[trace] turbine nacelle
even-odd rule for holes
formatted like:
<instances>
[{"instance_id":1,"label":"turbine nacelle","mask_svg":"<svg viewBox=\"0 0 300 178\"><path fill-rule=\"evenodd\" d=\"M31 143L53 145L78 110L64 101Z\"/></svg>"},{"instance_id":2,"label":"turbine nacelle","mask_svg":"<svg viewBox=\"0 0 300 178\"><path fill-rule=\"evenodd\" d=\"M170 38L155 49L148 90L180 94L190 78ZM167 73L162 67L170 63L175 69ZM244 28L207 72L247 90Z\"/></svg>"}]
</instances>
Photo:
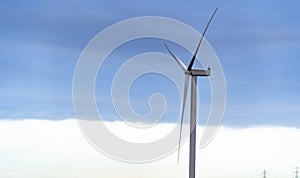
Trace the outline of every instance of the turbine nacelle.
<instances>
[{"instance_id":1,"label":"turbine nacelle","mask_svg":"<svg viewBox=\"0 0 300 178\"><path fill-rule=\"evenodd\" d=\"M211 74L211 69L209 66L207 70L203 70L193 69L191 71L187 72L185 72L185 74L193 76L210 76Z\"/></svg>"},{"instance_id":2,"label":"turbine nacelle","mask_svg":"<svg viewBox=\"0 0 300 178\"><path fill-rule=\"evenodd\" d=\"M192 69L191 71L191 75L194 76L210 76L211 72L210 68L206 69L208 70L196 70Z\"/></svg>"}]
</instances>

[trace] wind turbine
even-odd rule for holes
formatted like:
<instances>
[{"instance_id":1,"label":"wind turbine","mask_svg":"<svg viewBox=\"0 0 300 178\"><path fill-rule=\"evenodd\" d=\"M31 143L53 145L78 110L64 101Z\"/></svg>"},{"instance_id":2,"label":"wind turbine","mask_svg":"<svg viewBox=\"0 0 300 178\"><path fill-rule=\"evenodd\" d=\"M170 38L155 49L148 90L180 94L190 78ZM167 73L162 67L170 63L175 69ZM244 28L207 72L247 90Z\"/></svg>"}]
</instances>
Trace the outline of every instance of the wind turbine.
<instances>
[{"instance_id":1,"label":"wind turbine","mask_svg":"<svg viewBox=\"0 0 300 178\"><path fill-rule=\"evenodd\" d=\"M211 72L211 68L209 66L207 70L204 70L192 69L195 60L199 49L205 34L212 20L218 9L218 6L213 13L204 30L197 47L195 52L187 68L184 63L177 57L175 55L169 48L166 43L164 44L166 48L171 55L176 61L183 70L185 74L184 91L182 104L180 130L179 142L178 153L178 157L177 161L179 162L180 149L183 120L184 113L186 100L187 96L187 91L189 83L189 79L191 75L192 78L191 87L191 94L190 121L190 141L189 162L189 178L195 178L195 169L196 147L196 118L197 120L196 112L197 104L196 100L197 96L197 77L199 76L206 77L210 76Z\"/></svg>"}]
</instances>

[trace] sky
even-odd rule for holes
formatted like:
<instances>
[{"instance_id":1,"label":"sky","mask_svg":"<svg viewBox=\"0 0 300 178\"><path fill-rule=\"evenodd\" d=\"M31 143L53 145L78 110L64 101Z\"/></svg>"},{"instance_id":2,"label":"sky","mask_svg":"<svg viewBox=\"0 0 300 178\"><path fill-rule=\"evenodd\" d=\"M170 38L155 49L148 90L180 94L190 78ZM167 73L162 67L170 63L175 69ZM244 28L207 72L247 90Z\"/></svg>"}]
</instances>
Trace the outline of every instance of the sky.
<instances>
[{"instance_id":1,"label":"sky","mask_svg":"<svg viewBox=\"0 0 300 178\"><path fill-rule=\"evenodd\" d=\"M35 118L57 120L71 118L75 116L72 105L72 80L76 65L82 51L92 38L107 27L125 19L142 16L160 16L172 18L183 22L191 26L198 31L202 31L213 10L218 6L219 10L207 34L206 38L214 49L222 65L226 81L227 93L227 102L222 124L232 126L274 125L285 126L300 126L298 119L299 111L299 70L298 66L299 46L299 32L298 13L300 4L295 1L253 1L249 2L231 1L183 1L177 0L172 2L150 1L43 1L32 1L28 2L18 1L1 1L0 58L0 111L0 119L6 119ZM108 74L97 81L99 89L96 95L100 105L104 107L104 120L117 120L109 97L110 93L101 88L101 81L109 83L114 73L112 61L122 62L135 55L144 52L160 52L168 54L160 40L150 40L141 43L145 48L136 48L140 43L125 45L111 55L116 58L106 60ZM148 91L146 82L139 82L134 93L143 101L141 107L132 100L133 107L142 114L147 113L147 96L152 90L164 93L157 87ZM180 105L180 99L176 93L167 97L177 99L170 102L170 108ZM178 110L166 112L173 114L165 120L172 123L179 114ZM188 63L191 54L186 54L183 59L183 63ZM207 96L207 92L199 92L203 97ZM124 60L119 59L120 55Z\"/></svg>"},{"instance_id":2,"label":"sky","mask_svg":"<svg viewBox=\"0 0 300 178\"><path fill-rule=\"evenodd\" d=\"M28 2L16 1L1 1L1 46L0 61L1 112L0 117L4 119L33 118L43 118L56 120L75 117L72 105L72 79L76 64L83 49L92 38L107 27L119 21L140 16L161 16L173 18L182 21L201 32L214 8L218 6L220 8L208 32L206 37L216 52L222 65L226 79L227 91L227 104L223 124L236 126L265 125L273 125L299 126L298 118L299 112L299 80L298 76L299 34L298 11L300 7L296 1L255 1L247 2L233 1L229 2L219 1L189 1L173 1L171 6L169 2L151 1L134 2L98 1L62 1L32 1ZM130 45L115 52L129 57L133 54L155 50L167 53L159 41L148 43L144 50L137 49ZM99 92L99 98L105 98L109 93ZM145 82L141 82L138 93L144 89ZM112 116L113 110L108 108L105 114ZM113 76L113 71L108 75ZM109 103L109 98L104 104ZM188 64L188 58L184 62ZM139 109L143 113L143 108Z\"/></svg>"},{"instance_id":3,"label":"sky","mask_svg":"<svg viewBox=\"0 0 300 178\"><path fill-rule=\"evenodd\" d=\"M206 35L206 39L214 50L222 66L226 82L227 95L225 112L219 132L209 145L202 149L197 149L197 177L231 177L259 178L263 169L267 170L270 178L293 177L293 167L300 166L299 144L297 140L300 134L300 93L299 62L300 50L300 27L299 18L300 4L297 0L225 1L218 0L206 1L184 0L163 1L111 0L63 1L51 0L39 1L1 0L0 5L0 160L0 177L10 178L27 177L33 178L37 177L125 177L186 177L188 168L188 140L183 146L180 165L176 164L176 151L163 159L144 164L129 164L117 161L105 156L96 150L85 138L77 124L72 99L72 82L77 63L84 49L95 36L108 27L123 20L144 16L158 16L171 18L183 22L201 33L216 6L219 9ZM165 41L187 65L192 55L181 47L169 41L158 39L142 39L128 42L119 47L109 55L98 74L95 85L95 97L100 114L107 125L122 139L136 139L117 124L122 122L117 115L111 99L111 91L112 81L119 67L129 59L139 54L150 52L158 52L169 55L163 44ZM145 115L149 114L148 98L154 93L161 93L165 98L167 105L166 112L160 123L156 125L163 131L175 126L180 116L181 97L173 83L165 77L155 74L147 74L135 81L129 92L131 106L138 114ZM209 112L211 102L209 80L201 77L198 81L198 89L200 104L200 114L198 119L200 134ZM196 62L195 68L205 67ZM139 134L138 140L145 138ZM189 34L177 34L183 37Z\"/></svg>"}]
</instances>

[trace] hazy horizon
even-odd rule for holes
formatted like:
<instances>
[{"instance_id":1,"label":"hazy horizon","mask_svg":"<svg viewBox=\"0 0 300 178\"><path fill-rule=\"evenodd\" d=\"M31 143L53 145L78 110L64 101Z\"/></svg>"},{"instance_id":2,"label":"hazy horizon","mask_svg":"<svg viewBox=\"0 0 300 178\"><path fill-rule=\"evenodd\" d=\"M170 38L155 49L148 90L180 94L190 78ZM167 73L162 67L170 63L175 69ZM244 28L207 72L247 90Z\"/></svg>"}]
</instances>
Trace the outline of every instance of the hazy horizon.
<instances>
[{"instance_id":1,"label":"hazy horizon","mask_svg":"<svg viewBox=\"0 0 300 178\"><path fill-rule=\"evenodd\" d=\"M170 177L187 177L188 171L188 140L183 144L181 151L180 162L177 166L177 151L164 158L154 162L139 164L130 164L118 161L108 157L97 151L83 136L75 119L61 121L32 120L16 121L0 121L0 140L2 147L0 147L0 155L2 164L0 164L0 176L17 178L62 177L70 178L77 177L123 177L121 178L137 177L158 178L167 176ZM221 127L215 139L206 147L202 149L197 149L197 177L204 177L208 178L219 177L226 178L228 177L261 178L261 173L265 168L268 173L268 177L276 178L285 177L292 177L294 167L300 165L300 155L296 154L300 149L300 145L297 141L300 135L300 129L283 127L263 127L241 128L233 128ZM122 122L106 122L107 127L119 132L120 135L130 140L133 135L128 133L124 127L120 127ZM162 124L161 129L161 133L165 132L166 128L170 126L174 127L176 124ZM198 126L198 139L204 127ZM152 137L162 136L164 134L156 134ZM196 143L199 144L199 138Z\"/></svg>"}]
</instances>

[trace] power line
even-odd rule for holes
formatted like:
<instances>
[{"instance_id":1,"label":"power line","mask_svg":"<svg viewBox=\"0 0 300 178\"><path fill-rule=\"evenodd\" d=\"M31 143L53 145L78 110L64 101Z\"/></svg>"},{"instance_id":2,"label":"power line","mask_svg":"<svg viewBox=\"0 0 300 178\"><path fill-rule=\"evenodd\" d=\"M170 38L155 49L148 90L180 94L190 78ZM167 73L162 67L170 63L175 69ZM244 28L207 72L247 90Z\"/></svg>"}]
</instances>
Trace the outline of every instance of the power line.
<instances>
[{"instance_id":1,"label":"power line","mask_svg":"<svg viewBox=\"0 0 300 178\"><path fill-rule=\"evenodd\" d=\"M262 178L269 178L267 176L267 172L264 168L264 172L263 170L262 175L263 173Z\"/></svg>"},{"instance_id":2,"label":"power line","mask_svg":"<svg viewBox=\"0 0 300 178\"><path fill-rule=\"evenodd\" d=\"M293 178L299 178L299 174L298 167L295 167L294 176Z\"/></svg>"}]
</instances>

